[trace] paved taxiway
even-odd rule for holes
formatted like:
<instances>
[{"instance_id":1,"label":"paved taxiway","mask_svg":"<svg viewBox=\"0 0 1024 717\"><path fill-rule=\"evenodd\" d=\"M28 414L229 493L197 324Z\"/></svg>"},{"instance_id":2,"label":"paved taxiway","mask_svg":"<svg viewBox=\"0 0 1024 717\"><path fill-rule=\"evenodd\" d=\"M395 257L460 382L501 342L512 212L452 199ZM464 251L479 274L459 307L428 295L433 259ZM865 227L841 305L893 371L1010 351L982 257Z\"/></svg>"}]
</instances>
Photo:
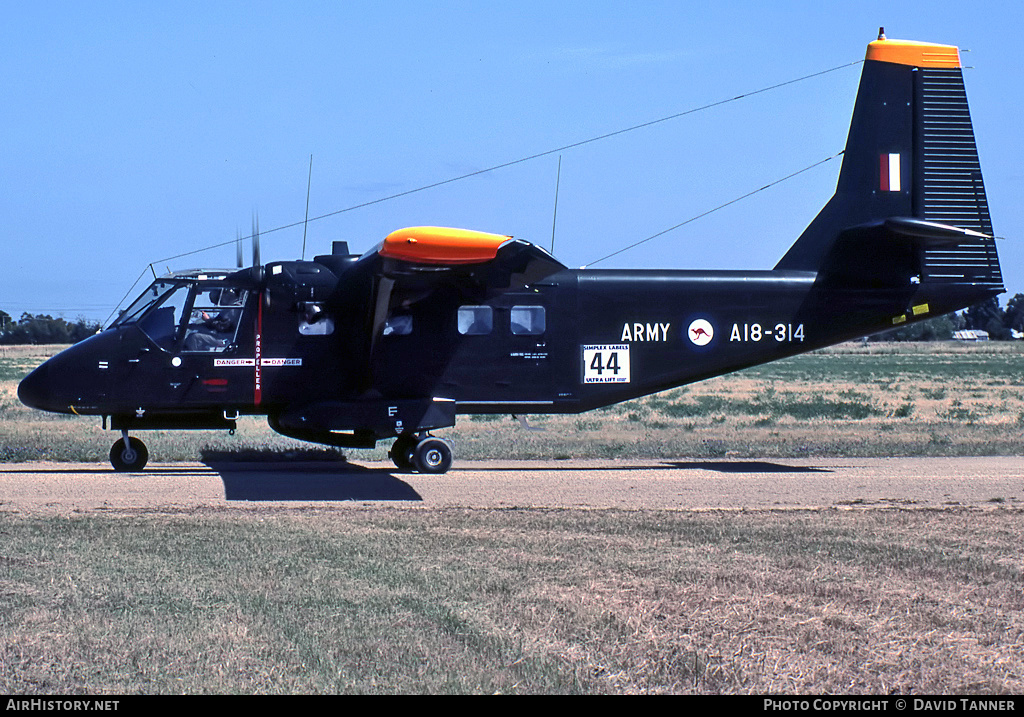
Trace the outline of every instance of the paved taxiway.
<instances>
[{"instance_id":1,"label":"paved taxiway","mask_svg":"<svg viewBox=\"0 0 1024 717\"><path fill-rule=\"evenodd\" d=\"M204 463L153 464L142 474L118 474L104 464L35 463L0 464L0 512L69 514L83 512L275 505L383 505L421 507L541 507L655 509L767 509L879 507L936 508L1024 508L1024 457L984 457L980 458L798 459L690 459L534 461L465 461L443 476L399 474L388 463L300 462L249 463L228 460Z\"/></svg>"}]
</instances>

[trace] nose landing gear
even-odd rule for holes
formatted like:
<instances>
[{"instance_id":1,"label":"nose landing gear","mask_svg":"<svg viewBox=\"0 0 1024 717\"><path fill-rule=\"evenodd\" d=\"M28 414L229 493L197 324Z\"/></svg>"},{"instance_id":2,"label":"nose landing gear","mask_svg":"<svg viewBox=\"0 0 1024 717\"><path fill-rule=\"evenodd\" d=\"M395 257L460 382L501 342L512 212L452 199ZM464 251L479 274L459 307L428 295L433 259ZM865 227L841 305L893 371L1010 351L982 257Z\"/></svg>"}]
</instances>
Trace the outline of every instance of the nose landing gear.
<instances>
[{"instance_id":1,"label":"nose landing gear","mask_svg":"<svg viewBox=\"0 0 1024 717\"><path fill-rule=\"evenodd\" d=\"M109 454L110 461L115 471L122 472L134 472L143 470L148 460L149 455L146 446L140 439L128 436L127 430L122 430L122 438L114 443Z\"/></svg>"},{"instance_id":2,"label":"nose landing gear","mask_svg":"<svg viewBox=\"0 0 1024 717\"><path fill-rule=\"evenodd\" d=\"M428 434L403 434L396 439L389 454L396 466L403 472L414 472L434 474L441 474L446 472L450 469L453 459L451 446L448 441Z\"/></svg>"}]
</instances>

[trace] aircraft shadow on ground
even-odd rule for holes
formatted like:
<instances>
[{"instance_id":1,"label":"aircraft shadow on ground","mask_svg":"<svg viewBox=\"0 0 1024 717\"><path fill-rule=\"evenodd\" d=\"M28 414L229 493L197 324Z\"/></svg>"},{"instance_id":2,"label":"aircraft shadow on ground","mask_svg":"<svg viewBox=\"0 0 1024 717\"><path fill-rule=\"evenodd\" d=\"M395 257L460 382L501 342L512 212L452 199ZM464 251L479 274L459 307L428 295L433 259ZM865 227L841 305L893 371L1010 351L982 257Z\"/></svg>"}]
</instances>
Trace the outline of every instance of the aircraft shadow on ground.
<instances>
[{"instance_id":1,"label":"aircraft shadow on ground","mask_svg":"<svg viewBox=\"0 0 1024 717\"><path fill-rule=\"evenodd\" d=\"M667 464L674 468L708 470L717 472L734 474L743 473L833 473L834 470L822 467L808 466L792 466L763 461L707 461L693 462L678 461Z\"/></svg>"},{"instance_id":2,"label":"aircraft shadow on ground","mask_svg":"<svg viewBox=\"0 0 1024 717\"><path fill-rule=\"evenodd\" d=\"M230 501L422 501L422 496L410 485L388 469L372 469L338 460L284 460L280 458L264 460L243 460L231 453L204 453L202 462L219 475L223 481L226 499Z\"/></svg>"},{"instance_id":3,"label":"aircraft shadow on ground","mask_svg":"<svg viewBox=\"0 0 1024 717\"><path fill-rule=\"evenodd\" d=\"M83 468L79 467L70 467L40 468L35 465L20 467L4 466L2 472L6 474L60 475L101 476L109 476L115 473L109 465L98 464L94 467ZM203 470L192 467L183 467L179 468L173 467L162 466L158 467L150 467L145 470L145 475L164 476L199 476L203 474ZM137 475L139 474L125 473L120 475Z\"/></svg>"},{"instance_id":4,"label":"aircraft shadow on ground","mask_svg":"<svg viewBox=\"0 0 1024 717\"><path fill-rule=\"evenodd\" d=\"M522 472L532 470L547 472L559 471L570 472L602 472L617 471L627 473L639 471L692 469L714 471L725 473L830 473L835 471L826 467L803 466L793 466L763 461L686 461L653 461L648 464L637 463L621 464L615 463L580 465L567 460L564 465L548 465L538 468L522 467L514 464L495 466L474 466L472 470L483 472Z\"/></svg>"}]
</instances>

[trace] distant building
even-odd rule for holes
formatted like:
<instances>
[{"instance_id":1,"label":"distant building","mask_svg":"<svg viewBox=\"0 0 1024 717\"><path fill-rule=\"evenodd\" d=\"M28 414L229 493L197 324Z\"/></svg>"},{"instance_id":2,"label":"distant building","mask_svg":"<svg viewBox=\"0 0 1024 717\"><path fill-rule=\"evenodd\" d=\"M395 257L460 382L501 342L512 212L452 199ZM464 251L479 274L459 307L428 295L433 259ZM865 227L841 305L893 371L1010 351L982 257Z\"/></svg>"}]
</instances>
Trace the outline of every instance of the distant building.
<instances>
[{"instance_id":1,"label":"distant building","mask_svg":"<svg viewBox=\"0 0 1024 717\"><path fill-rule=\"evenodd\" d=\"M967 342L989 341L989 332L982 330L961 330L953 332L952 340Z\"/></svg>"}]
</instances>

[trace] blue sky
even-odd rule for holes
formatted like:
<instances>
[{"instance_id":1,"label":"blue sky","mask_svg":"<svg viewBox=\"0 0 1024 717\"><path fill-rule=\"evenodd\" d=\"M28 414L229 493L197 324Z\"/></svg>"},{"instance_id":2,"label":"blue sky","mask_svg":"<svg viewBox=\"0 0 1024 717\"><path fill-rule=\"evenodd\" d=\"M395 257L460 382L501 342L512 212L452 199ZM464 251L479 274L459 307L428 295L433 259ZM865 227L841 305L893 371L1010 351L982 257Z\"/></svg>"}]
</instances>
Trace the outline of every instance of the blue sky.
<instances>
[{"instance_id":1,"label":"blue sky","mask_svg":"<svg viewBox=\"0 0 1024 717\"><path fill-rule=\"evenodd\" d=\"M17 318L24 311L104 320L149 263L248 234L258 213L264 261L300 257L303 227L268 232L304 217L310 154L313 158L309 212L315 217L863 59L865 47L883 24L889 37L957 44L964 52L965 76L990 204L1009 293L1024 292L1021 130L1024 9L1012 2L701 3L663 2L440 2L175 2L19 3L6 6L0 30L3 100L0 104L0 242L5 260L0 285L0 308ZM852 67L562 153L555 255L570 267L586 264L841 151L861 69ZM331 240L346 239L356 251L366 251L394 229L412 225L447 225L507 234L550 247L558 153L491 173L309 223L306 255L329 252ZM597 266L770 269L834 191L838 159ZM158 263L156 270L234 266L233 247Z\"/></svg>"}]
</instances>

